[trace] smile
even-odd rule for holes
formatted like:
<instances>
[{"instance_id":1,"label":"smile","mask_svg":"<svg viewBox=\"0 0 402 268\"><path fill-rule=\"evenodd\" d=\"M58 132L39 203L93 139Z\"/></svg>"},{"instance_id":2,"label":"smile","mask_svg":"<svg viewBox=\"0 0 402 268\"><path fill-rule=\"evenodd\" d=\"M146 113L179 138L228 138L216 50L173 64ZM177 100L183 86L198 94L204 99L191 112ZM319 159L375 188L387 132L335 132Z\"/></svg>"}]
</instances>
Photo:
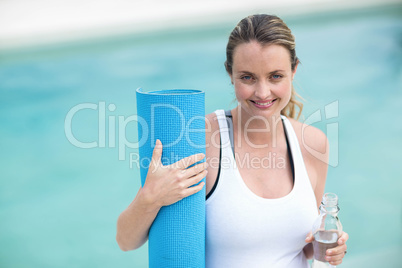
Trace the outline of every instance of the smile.
<instances>
[{"instance_id":1,"label":"smile","mask_svg":"<svg viewBox=\"0 0 402 268\"><path fill-rule=\"evenodd\" d=\"M272 104L277 100L275 99L272 100L267 102L259 102L251 100L252 103L257 107L262 108L266 108L272 106Z\"/></svg>"}]
</instances>

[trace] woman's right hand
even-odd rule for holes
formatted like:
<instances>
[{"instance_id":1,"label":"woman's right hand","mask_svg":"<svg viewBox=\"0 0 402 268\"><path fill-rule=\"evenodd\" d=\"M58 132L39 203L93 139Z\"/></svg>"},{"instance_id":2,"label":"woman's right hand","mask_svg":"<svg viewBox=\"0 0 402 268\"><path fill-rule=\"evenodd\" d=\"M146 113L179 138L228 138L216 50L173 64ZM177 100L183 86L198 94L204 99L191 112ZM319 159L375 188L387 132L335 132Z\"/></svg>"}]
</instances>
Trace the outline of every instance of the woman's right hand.
<instances>
[{"instance_id":1,"label":"woman's right hand","mask_svg":"<svg viewBox=\"0 0 402 268\"><path fill-rule=\"evenodd\" d=\"M170 165L163 166L161 162L162 150L162 144L160 140L157 140L155 146L145 182L142 190L148 204L152 205L158 208L172 204L182 199L198 192L204 187L204 182L199 183L207 174L206 168L207 166L206 162L201 163L188 168L186 168L203 159L205 155L201 153L184 158Z\"/></svg>"},{"instance_id":2,"label":"woman's right hand","mask_svg":"<svg viewBox=\"0 0 402 268\"><path fill-rule=\"evenodd\" d=\"M142 188L140 188L135 198L131 203L120 215L117 222L117 230L116 239L119 246L123 251L132 250L138 248L146 242L148 237L149 229L162 206L166 206L174 203L188 196L198 192L204 187L204 182L199 183L206 175L206 163L201 163L189 168L188 167L204 158L205 154L196 154L182 159L174 164L163 166L161 162L162 150L162 143L157 139L153 153L146 180Z\"/></svg>"}]
</instances>

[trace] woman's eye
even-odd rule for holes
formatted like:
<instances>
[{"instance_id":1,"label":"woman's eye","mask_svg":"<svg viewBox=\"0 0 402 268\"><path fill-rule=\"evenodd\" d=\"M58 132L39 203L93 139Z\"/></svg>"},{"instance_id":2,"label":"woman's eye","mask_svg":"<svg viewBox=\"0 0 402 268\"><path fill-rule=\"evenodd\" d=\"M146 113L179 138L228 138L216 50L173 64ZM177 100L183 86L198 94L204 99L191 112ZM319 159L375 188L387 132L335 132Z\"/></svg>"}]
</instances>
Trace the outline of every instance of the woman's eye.
<instances>
[{"instance_id":1,"label":"woman's eye","mask_svg":"<svg viewBox=\"0 0 402 268\"><path fill-rule=\"evenodd\" d=\"M283 75L275 74L271 77L274 79L280 79L282 76Z\"/></svg>"},{"instance_id":2,"label":"woman's eye","mask_svg":"<svg viewBox=\"0 0 402 268\"><path fill-rule=\"evenodd\" d=\"M243 76L242 79L248 81L252 79L252 77L247 75L245 76Z\"/></svg>"}]
</instances>

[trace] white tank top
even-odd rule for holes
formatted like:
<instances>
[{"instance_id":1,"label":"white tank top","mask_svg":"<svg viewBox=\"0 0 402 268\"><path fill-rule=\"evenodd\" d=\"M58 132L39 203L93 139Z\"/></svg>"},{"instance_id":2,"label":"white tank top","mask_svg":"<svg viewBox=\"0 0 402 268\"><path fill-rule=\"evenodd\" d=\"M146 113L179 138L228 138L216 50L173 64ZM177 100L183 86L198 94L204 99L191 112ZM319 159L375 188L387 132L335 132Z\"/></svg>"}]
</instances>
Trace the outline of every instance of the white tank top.
<instances>
[{"instance_id":1,"label":"white tank top","mask_svg":"<svg viewBox=\"0 0 402 268\"><path fill-rule=\"evenodd\" d=\"M294 164L294 185L292 191L286 196L275 199L266 199L257 195L250 190L241 177L235 161L231 147L225 114L223 110L217 110L216 112L219 122L222 148L220 173L216 187L206 202L206 268L260 268L264 267L275 268L304 268L309 266L303 251L306 236L311 230L313 222L318 215L315 196L303 160L297 137L290 122L283 116L284 124Z\"/></svg>"}]
</instances>

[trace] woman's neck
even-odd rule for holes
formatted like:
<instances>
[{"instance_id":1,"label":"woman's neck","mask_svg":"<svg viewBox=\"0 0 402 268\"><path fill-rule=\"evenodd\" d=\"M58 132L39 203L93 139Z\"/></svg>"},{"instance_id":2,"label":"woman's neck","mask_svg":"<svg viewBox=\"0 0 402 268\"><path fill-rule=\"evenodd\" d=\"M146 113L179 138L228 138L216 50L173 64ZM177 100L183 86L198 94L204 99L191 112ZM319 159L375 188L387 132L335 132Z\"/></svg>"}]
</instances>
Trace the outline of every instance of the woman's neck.
<instances>
[{"instance_id":1,"label":"woman's neck","mask_svg":"<svg viewBox=\"0 0 402 268\"><path fill-rule=\"evenodd\" d=\"M251 115L246 112L238 106L232 110L233 121L234 125L234 136L236 139L235 143L240 144L244 142L249 146L254 148L258 148L275 147L277 143L284 135L284 131L283 126L281 120L280 114L274 115L268 117L256 116Z\"/></svg>"}]
</instances>

